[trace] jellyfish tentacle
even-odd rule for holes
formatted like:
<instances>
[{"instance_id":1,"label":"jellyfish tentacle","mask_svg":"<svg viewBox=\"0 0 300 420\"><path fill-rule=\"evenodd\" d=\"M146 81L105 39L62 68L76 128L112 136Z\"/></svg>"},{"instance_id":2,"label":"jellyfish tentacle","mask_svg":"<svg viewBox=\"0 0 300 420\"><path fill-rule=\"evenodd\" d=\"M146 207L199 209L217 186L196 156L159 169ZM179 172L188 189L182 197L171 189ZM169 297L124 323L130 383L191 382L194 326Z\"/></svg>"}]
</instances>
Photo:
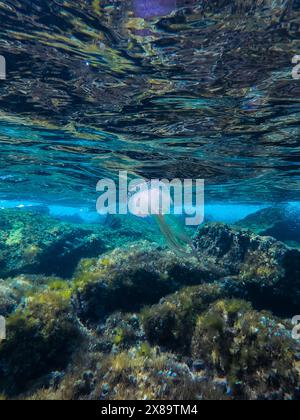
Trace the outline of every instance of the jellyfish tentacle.
<instances>
[{"instance_id":1,"label":"jellyfish tentacle","mask_svg":"<svg viewBox=\"0 0 300 420\"><path fill-rule=\"evenodd\" d=\"M167 223L163 215L155 215L154 217L162 233L170 248L179 256L185 258L193 256L193 249L190 238L185 234L177 232L173 232L170 227ZM183 244L191 246L192 252L188 252Z\"/></svg>"}]
</instances>

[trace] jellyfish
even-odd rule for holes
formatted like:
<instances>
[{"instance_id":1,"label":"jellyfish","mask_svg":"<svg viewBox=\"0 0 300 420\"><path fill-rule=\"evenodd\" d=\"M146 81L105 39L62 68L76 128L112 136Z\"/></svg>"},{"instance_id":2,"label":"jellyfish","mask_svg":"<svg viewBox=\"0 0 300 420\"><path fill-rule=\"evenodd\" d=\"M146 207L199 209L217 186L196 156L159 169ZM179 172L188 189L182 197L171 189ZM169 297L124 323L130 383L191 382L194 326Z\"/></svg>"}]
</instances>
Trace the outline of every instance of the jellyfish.
<instances>
[{"instance_id":1,"label":"jellyfish","mask_svg":"<svg viewBox=\"0 0 300 420\"><path fill-rule=\"evenodd\" d=\"M147 217L151 216L156 222L169 248L175 252L178 256L183 258L195 256L195 252L193 247L192 240L185 230L183 225L175 216L171 214L171 208L174 204L171 196L170 189L162 187L151 182L141 182L137 181L132 183L128 193L132 193L129 200L129 211L139 217Z\"/></svg>"}]
</instances>

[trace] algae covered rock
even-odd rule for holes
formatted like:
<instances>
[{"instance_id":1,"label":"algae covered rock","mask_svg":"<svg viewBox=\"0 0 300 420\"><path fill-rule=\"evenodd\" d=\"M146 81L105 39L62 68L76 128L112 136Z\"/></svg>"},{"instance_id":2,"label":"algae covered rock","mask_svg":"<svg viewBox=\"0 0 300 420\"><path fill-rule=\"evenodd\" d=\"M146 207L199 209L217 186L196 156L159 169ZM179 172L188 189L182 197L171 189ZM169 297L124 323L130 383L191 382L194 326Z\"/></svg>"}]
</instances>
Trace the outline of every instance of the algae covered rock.
<instances>
[{"instance_id":1,"label":"algae covered rock","mask_svg":"<svg viewBox=\"0 0 300 420\"><path fill-rule=\"evenodd\" d=\"M71 276L77 264L82 257L89 257L99 255L105 248L102 237L101 232L95 232L92 228L69 224L60 222L54 219L42 214L16 210L0 210L0 277L7 277L25 273L33 274L58 275L62 277L66 277Z\"/></svg>"},{"instance_id":2,"label":"algae covered rock","mask_svg":"<svg viewBox=\"0 0 300 420\"><path fill-rule=\"evenodd\" d=\"M210 304L221 292L216 285L210 285L201 289L202 299L201 304L200 288L194 287L187 288L170 297L165 300L180 302L184 307L184 301L188 302L189 311L193 309L195 315L192 345L192 354L186 357L180 354L182 348L178 341L173 341L172 353L166 352L161 348L147 342L140 333L139 321L145 314L112 314L96 334L92 334L93 345L79 347L78 356L73 358L62 379L57 386L36 390L27 398L37 400L43 399L88 400L132 400L145 399L149 400L254 399L287 399L296 398L299 384L299 374L295 368L297 357L297 343L290 338L290 326L267 313L254 311L249 303L238 300L218 300ZM115 344L103 352L103 342L98 336ZM180 339L190 341L191 336L188 330L185 338L182 329ZM154 305L152 309L154 313L158 305Z\"/></svg>"},{"instance_id":3,"label":"algae covered rock","mask_svg":"<svg viewBox=\"0 0 300 420\"><path fill-rule=\"evenodd\" d=\"M16 308L18 300L16 295L12 289L8 286L6 285L4 281L0 280L0 316L6 316L10 313Z\"/></svg>"},{"instance_id":4,"label":"algae covered rock","mask_svg":"<svg viewBox=\"0 0 300 420\"><path fill-rule=\"evenodd\" d=\"M30 294L47 289L53 282L61 280L53 278L48 278L44 276L38 275L21 275L14 278L9 278L4 280L0 280L0 315L6 316L16 310L19 305L23 303ZM63 282L64 285L68 283Z\"/></svg>"},{"instance_id":5,"label":"algae covered rock","mask_svg":"<svg viewBox=\"0 0 300 420\"><path fill-rule=\"evenodd\" d=\"M296 343L291 337L291 326L286 325L268 313L254 311L249 303L237 300L221 300L212 305L209 309L198 318L192 344L192 353L194 358L201 358L218 374L226 377L232 394L235 398L255 399L289 399L295 396L296 390L299 383L299 374L295 368L297 349Z\"/></svg>"},{"instance_id":6,"label":"algae covered rock","mask_svg":"<svg viewBox=\"0 0 300 420\"><path fill-rule=\"evenodd\" d=\"M262 237L245 230L238 230L220 223L214 223L205 226L199 230L194 238L194 246L200 262L204 265L206 264L213 273L220 278L230 276L225 281L232 293L248 298L268 307L276 306L281 299L283 304L299 307L300 297L300 254L298 250L292 249L270 237Z\"/></svg>"},{"instance_id":7,"label":"algae covered rock","mask_svg":"<svg viewBox=\"0 0 300 420\"><path fill-rule=\"evenodd\" d=\"M210 304L224 296L224 293L220 285L214 283L212 284L206 284L198 286L193 286L185 288L180 291L161 300L159 304L146 308L142 312L142 321L146 336L150 343L159 345L165 348L179 352L189 353L197 316L208 308Z\"/></svg>"},{"instance_id":8,"label":"algae covered rock","mask_svg":"<svg viewBox=\"0 0 300 420\"><path fill-rule=\"evenodd\" d=\"M145 335L141 323L139 315L134 313L123 313L117 312L110 315L105 321L105 322L99 325L96 330L97 336L97 343L96 345L97 349L104 353L117 352L127 349L137 344L145 341Z\"/></svg>"},{"instance_id":9,"label":"algae covered rock","mask_svg":"<svg viewBox=\"0 0 300 420\"><path fill-rule=\"evenodd\" d=\"M235 224L238 227L248 229L262 236L271 236L292 246L300 247L300 218L299 209L288 207L278 206L280 207L272 207L261 210L248 216L244 219Z\"/></svg>"},{"instance_id":10,"label":"algae covered rock","mask_svg":"<svg viewBox=\"0 0 300 420\"><path fill-rule=\"evenodd\" d=\"M242 271L246 273L248 265L256 269L260 262L262 266L271 263L276 268L280 259L287 249L281 244L270 238L262 238L248 231L235 229L226 224L218 223L210 223L199 229L194 238L193 243L199 260L204 264L208 264L210 269L215 271L220 277L230 275L239 275Z\"/></svg>"},{"instance_id":11,"label":"algae covered rock","mask_svg":"<svg viewBox=\"0 0 300 420\"><path fill-rule=\"evenodd\" d=\"M76 293L74 295L74 301L79 317L85 321L96 322L115 310L130 311L135 311L144 305L157 303L160 298L181 288L185 285L200 284L210 279L210 274L200 267L196 259L182 260L171 252L149 244L145 242L141 242L122 249L116 249L111 253L104 256L98 260L83 260L80 265L75 276Z\"/></svg>"},{"instance_id":12,"label":"algae covered rock","mask_svg":"<svg viewBox=\"0 0 300 420\"><path fill-rule=\"evenodd\" d=\"M7 339L0 343L0 389L7 394L13 395L26 389L29 383L54 369L60 369L65 367L69 361L72 354L80 340L80 330L70 303L71 293L67 286L59 290L48 290L34 295L27 299L25 307L21 307L7 318Z\"/></svg>"},{"instance_id":13,"label":"algae covered rock","mask_svg":"<svg viewBox=\"0 0 300 420\"><path fill-rule=\"evenodd\" d=\"M0 278L12 277L21 274L42 274L47 276L54 275L67 278L72 276L77 265L82 258L96 257L109 250L118 246L122 246L127 242L139 240L143 237L159 240L158 234L152 225L145 222L139 222L136 218L112 217L105 225L97 224L89 224L67 223L41 213L16 209L0 210Z\"/></svg>"},{"instance_id":14,"label":"algae covered rock","mask_svg":"<svg viewBox=\"0 0 300 420\"><path fill-rule=\"evenodd\" d=\"M76 364L70 367L57 389L40 390L28 398L34 400L54 399L63 400L104 400L108 401L115 400L193 400L205 398L222 397L221 393L211 392L212 387L200 376L191 372L187 364L171 353L161 353L157 348L147 345L147 351L143 350L142 346L136 346L114 354L104 355L100 353L88 353Z\"/></svg>"}]
</instances>

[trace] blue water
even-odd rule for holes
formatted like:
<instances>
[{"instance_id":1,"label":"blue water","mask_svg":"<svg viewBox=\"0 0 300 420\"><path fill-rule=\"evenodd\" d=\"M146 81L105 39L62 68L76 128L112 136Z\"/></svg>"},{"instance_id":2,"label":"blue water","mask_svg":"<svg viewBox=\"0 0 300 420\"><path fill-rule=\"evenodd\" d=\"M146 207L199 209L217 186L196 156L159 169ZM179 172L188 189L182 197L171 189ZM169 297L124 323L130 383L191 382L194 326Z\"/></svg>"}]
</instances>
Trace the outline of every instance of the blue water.
<instances>
[{"instance_id":1,"label":"blue water","mask_svg":"<svg viewBox=\"0 0 300 420\"><path fill-rule=\"evenodd\" d=\"M293 58L300 56L300 2L292 0L215 0L0 0L0 54L6 62L6 80L0 80L0 316L7 318L8 332L6 340L0 341L0 398L93 399L299 399L300 383L299 342L291 339L292 326L289 321L299 309L300 189L300 76ZM129 179L205 180L204 218L201 229L181 226L182 218L116 216L101 214L96 210L98 181L105 178L117 182L121 171L126 171ZM248 300L253 310L243 302L232 302L233 298ZM76 341L81 333L84 343ZM224 337L218 341L221 328Z\"/></svg>"},{"instance_id":2,"label":"blue water","mask_svg":"<svg viewBox=\"0 0 300 420\"><path fill-rule=\"evenodd\" d=\"M269 1L264 10L250 2L239 6L236 1L210 3L198 1L137 0L133 1L78 1L71 5L67 1L55 2L25 0L18 2L13 0L0 4L0 52L7 61L7 80L0 83L0 146L0 198L5 199L42 201L52 205L93 206L95 199L95 185L103 176L116 179L119 170L127 170L132 177L205 178L207 201L263 204L299 200L299 81L292 78L292 59L299 51L297 33L298 6L292 1L276 10Z\"/></svg>"},{"instance_id":3,"label":"blue water","mask_svg":"<svg viewBox=\"0 0 300 420\"><path fill-rule=\"evenodd\" d=\"M269 204L262 205L240 204L235 204L227 205L223 203L215 203L205 206L205 216L211 221L217 221L227 223L233 223L243 219L249 215L257 212L265 208L268 208ZM96 208L92 209L87 207L70 207L54 205L47 206L50 215L54 217L73 216L79 216L85 223L105 223L105 216L102 216L97 213ZM29 210L36 207L43 206L43 202L37 202L9 200L0 200L0 209L18 209ZM300 203L295 202L293 203L285 203L285 207L294 209L298 212L300 208Z\"/></svg>"}]
</instances>

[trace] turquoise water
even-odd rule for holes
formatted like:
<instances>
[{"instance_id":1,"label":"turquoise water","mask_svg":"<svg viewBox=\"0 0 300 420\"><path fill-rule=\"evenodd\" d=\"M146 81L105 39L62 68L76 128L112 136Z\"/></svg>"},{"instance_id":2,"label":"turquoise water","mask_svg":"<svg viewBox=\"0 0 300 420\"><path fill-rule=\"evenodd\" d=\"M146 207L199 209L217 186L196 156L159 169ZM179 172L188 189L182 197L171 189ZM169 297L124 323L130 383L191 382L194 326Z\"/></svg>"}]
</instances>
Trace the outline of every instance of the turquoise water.
<instances>
[{"instance_id":1,"label":"turquoise water","mask_svg":"<svg viewBox=\"0 0 300 420\"><path fill-rule=\"evenodd\" d=\"M104 176L116 178L116 171L126 169L134 176L176 178L204 178L207 183L207 200L263 203L299 200L299 81L292 78L292 58L299 53L298 26L299 12L297 2L267 2L264 9L256 2L243 3L235 1L210 3L195 1L79 1L74 4L67 2L24 1L1 2L1 53L7 60L7 80L0 83L1 124L0 129L1 153L1 196L7 199L23 199L93 206L95 183Z\"/></svg>"},{"instance_id":2,"label":"turquoise water","mask_svg":"<svg viewBox=\"0 0 300 420\"><path fill-rule=\"evenodd\" d=\"M218 0L214 1L198 0L6 0L0 2L0 54L6 61L6 80L0 80L0 318L6 322L6 340L0 328L0 399L4 399L189 400L215 399L244 400L300 399L300 344L291 319L300 313L300 78L297 65L300 54L300 2L295 0ZM98 215L96 184L102 178L118 181L119 171L127 171L129 179L205 179L204 219L200 226L182 226L183 218Z\"/></svg>"}]
</instances>

